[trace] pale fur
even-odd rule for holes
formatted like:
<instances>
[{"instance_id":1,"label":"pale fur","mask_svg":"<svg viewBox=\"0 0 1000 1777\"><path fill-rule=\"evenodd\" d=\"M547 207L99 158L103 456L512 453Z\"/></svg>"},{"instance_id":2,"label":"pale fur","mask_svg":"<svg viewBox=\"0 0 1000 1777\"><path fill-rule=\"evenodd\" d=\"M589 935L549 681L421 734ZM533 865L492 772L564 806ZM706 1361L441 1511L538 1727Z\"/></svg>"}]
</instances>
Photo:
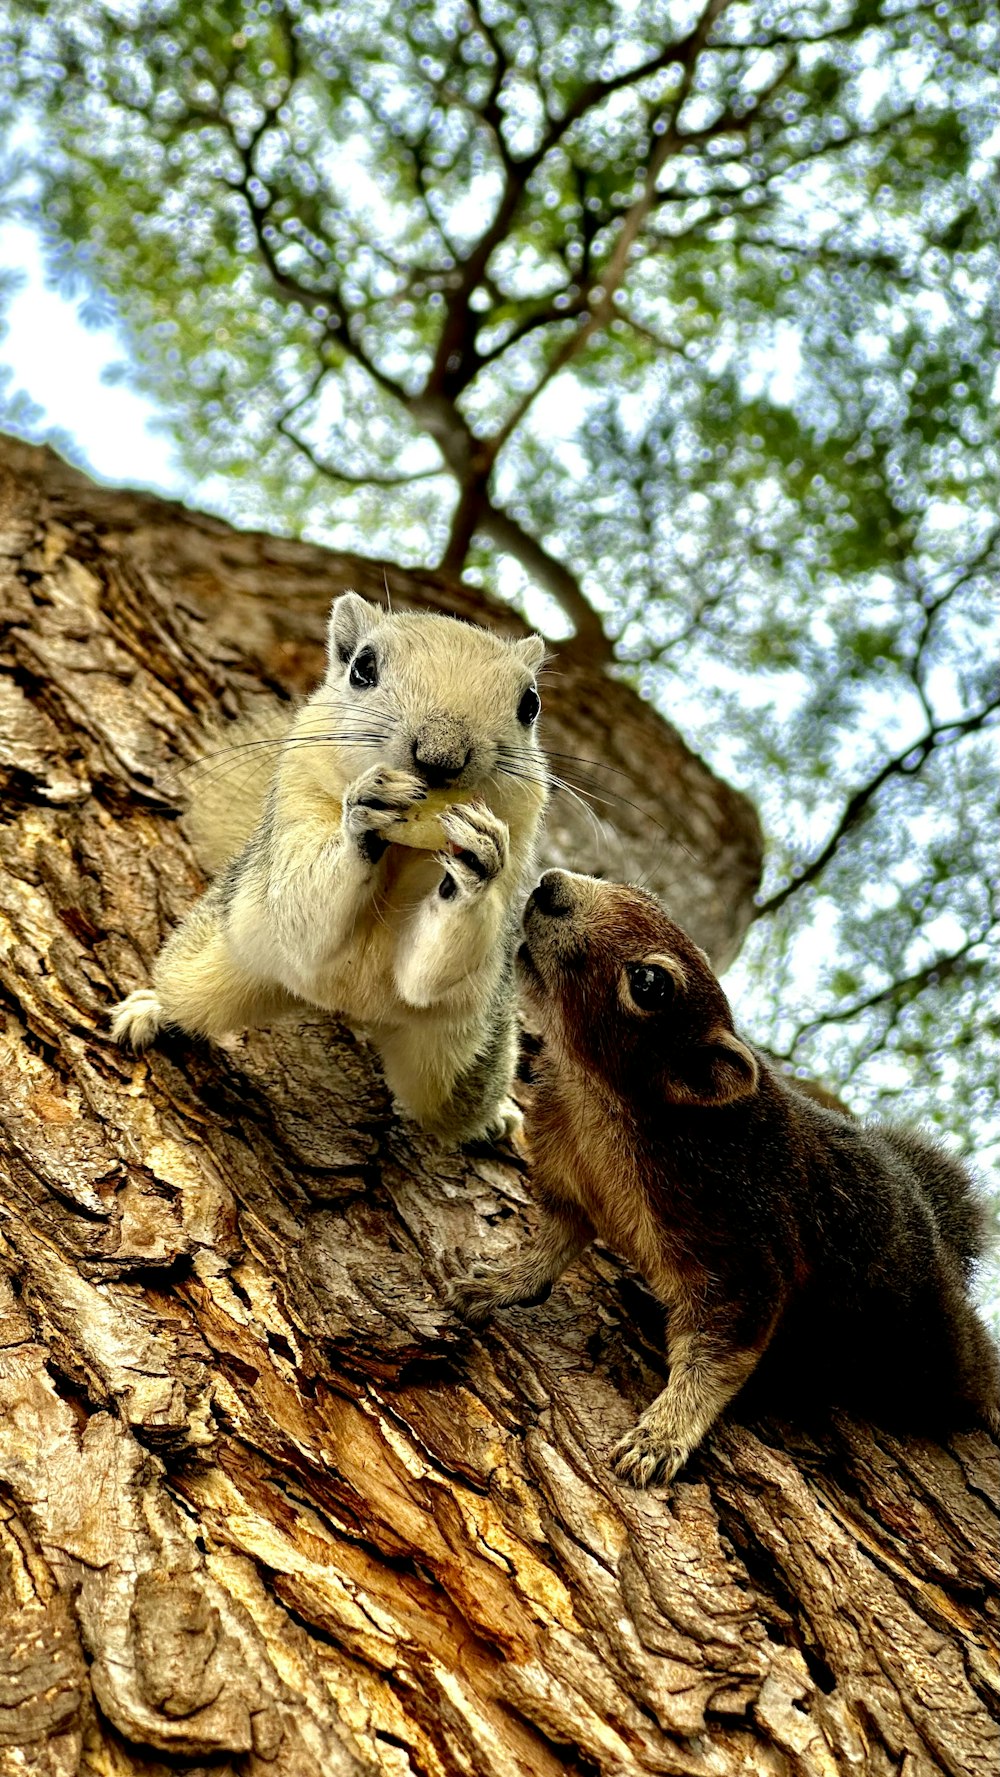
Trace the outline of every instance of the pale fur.
<instances>
[{"instance_id":1,"label":"pale fur","mask_svg":"<svg viewBox=\"0 0 1000 1777\"><path fill-rule=\"evenodd\" d=\"M278 744L292 733L298 712L294 705L276 705L206 731L204 758L195 773L195 786L183 823L204 872L212 878L238 854L261 819L273 781Z\"/></svg>"},{"instance_id":2,"label":"pale fur","mask_svg":"<svg viewBox=\"0 0 1000 1777\"><path fill-rule=\"evenodd\" d=\"M502 1131L516 1115L507 1098L517 1057L512 962L519 912L546 798L546 773L534 728L519 723L516 708L545 656L538 636L514 643L444 616L387 614L348 592L331 612L327 678L292 718L284 742L261 752L273 765L258 772L253 751L242 790L213 790L206 804L217 809L215 828L203 809L197 821L200 849L228 862L161 952L153 968L153 989L140 989L117 1008L113 1027L116 1038L142 1047L165 1025L214 1038L264 1022L305 1002L337 1013L371 1038L381 1055L388 1083L400 1108L450 1140ZM420 795L411 748L417 739L442 757L470 758L454 786L455 808L443 818L450 848L438 855L393 844L373 863L364 845L393 819L377 805L384 799L402 808ZM379 654L379 684L359 691L348 684L350 661L368 644ZM498 769L498 746L517 756L518 776ZM447 874L449 899L439 892Z\"/></svg>"}]
</instances>

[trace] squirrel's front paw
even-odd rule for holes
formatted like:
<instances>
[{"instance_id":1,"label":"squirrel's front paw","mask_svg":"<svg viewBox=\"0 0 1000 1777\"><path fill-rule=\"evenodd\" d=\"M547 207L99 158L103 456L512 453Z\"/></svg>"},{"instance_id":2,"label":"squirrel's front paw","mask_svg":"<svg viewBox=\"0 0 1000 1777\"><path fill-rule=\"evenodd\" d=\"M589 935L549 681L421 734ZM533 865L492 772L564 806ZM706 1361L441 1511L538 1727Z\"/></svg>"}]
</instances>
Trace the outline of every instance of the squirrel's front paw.
<instances>
[{"instance_id":1,"label":"squirrel's front paw","mask_svg":"<svg viewBox=\"0 0 1000 1777\"><path fill-rule=\"evenodd\" d=\"M392 826L412 805L426 798L426 787L415 773L381 766L373 766L350 784L344 796L342 822L345 835L356 843L370 862L377 861L389 842L382 837L384 830Z\"/></svg>"},{"instance_id":2,"label":"squirrel's front paw","mask_svg":"<svg viewBox=\"0 0 1000 1777\"><path fill-rule=\"evenodd\" d=\"M473 1327L483 1326L497 1310L512 1306L534 1306L546 1300L551 1293L551 1281L522 1276L508 1263L483 1263L475 1265L468 1275L452 1284L446 1296L446 1305Z\"/></svg>"},{"instance_id":3,"label":"squirrel's front paw","mask_svg":"<svg viewBox=\"0 0 1000 1777\"><path fill-rule=\"evenodd\" d=\"M492 1316L496 1309L503 1305L500 1281L494 1267L476 1266L468 1276L455 1281L450 1287L445 1298L446 1306L468 1324L477 1327L484 1325Z\"/></svg>"},{"instance_id":4,"label":"squirrel's front paw","mask_svg":"<svg viewBox=\"0 0 1000 1777\"><path fill-rule=\"evenodd\" d=\"M644 1417L615 1445L610 1454L611 1464L619 1478L637 1488L646 1488L658 1482L669 1482L678 1472L690 1454L689 1450L669 1441L658 1427L644 1422Z\"/></svg>"},{"instance_id":5,"label":"squirrel's front paw","mask_svg":"<svg viewBox=\"0 0 1000 1777\"><path fill-rule=\"evenodd\" d=\"M115 1042L132 1048L137 1052L149 1046L154 1040L163 1023L162 1007L155 991L149 987L134 991L116 1006L111 1016L111 1034Z\"/></svg>"},{"instance_id":6,"label":"squirrel's front paw","mask_svg":"<svg viewBox=\"0 0 1000 1777\"><path fill-rule=\"evenodd\" d=\"M443 813L440 820L453 851L437 855L445 874L438 889L442 899L467 898L479 894L500 876L507 864L509 853L509 833L507 824L481 802L477 801L451 808Z\"/></svg>"}]
</instances>

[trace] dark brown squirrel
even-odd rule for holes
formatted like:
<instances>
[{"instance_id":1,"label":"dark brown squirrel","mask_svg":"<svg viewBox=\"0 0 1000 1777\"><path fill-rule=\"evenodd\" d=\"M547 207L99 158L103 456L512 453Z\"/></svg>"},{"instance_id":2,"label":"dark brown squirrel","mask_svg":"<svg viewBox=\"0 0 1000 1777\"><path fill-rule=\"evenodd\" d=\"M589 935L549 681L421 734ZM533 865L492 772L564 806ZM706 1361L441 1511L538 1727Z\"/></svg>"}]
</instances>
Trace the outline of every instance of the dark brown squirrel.
<instances>
[{"instance_id":1,"label":"dark brown squirrel","mask_svg":"<svg viewBox=\"0 0 1000 1777\"><path fill-rule=\"evenodd\" d=\"M543 1039L527 1128L542 1226L530 1245L497 1267L480 1266L452 1288L450 1301L469 1323L481 1324L499 1307L543 1301L562 1272L596 1236L630 1260L668 1309L668 1385L611 1453L617 1474L639 1487L673 1478L748 1378L775 1385L782 1402L840 1405L901 1429L938 1432L977 1422L1000 1434L1000 1359L968 1296L970 1277L986 1246L984 1210L965 1167L920 1135L831 1111L796 1088L735 1032L729 1004L704 954L645 891L550 870L528 900L519 970Z\"/></svg>"}]
</instances>

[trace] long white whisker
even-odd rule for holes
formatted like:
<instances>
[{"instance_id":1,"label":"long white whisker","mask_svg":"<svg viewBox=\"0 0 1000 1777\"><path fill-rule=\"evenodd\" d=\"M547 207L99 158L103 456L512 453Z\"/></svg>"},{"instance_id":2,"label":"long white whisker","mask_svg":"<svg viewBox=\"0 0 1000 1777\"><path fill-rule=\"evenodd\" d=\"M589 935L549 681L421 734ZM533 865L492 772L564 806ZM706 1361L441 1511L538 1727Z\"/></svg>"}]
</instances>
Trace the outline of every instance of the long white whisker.
<instances>
[{"instance_id":1,"label":"long white whisker","mask_svg":"<svg viewBox=\"0 0 1000 1777\"><path fill-rule=\"evenodd\" d=\"M606 837L596 813L576 790L562 779L553 775L551 782L556 790L567 794L578 803L592 824L595 841L601 848L605 844ZM621 837L613 823L609 823L619 843L624 859L624 847Z\"/></svg>"},{"instance_id":2,"label":"long white whisker","mask_svg":"<svg viewBox=\"0 0 1000 1777\"><path fill-rule=\"evenodd\" d=\"M219 761L212 771L203 773L203 777L210 778L216 783L223 782L233 777L241 768L245 768L245 775L239 778L234 787L234 793L238 796L248 788L260 771L269 765L270 760L256 758L248 759L242 756L232 761ZM185 783L184 790L190 789L189 783ZM191 768L187 768L188 775Z\"/></svg>"},{"instance_id":3,"label":"long white whisker","mask_svg":"<svg viewBox=\"0 0 1000 1777\"><path fill-rule=\"evenodd\" d=\"M337 744L343 742L359 746L376 746L385 744L386 735L370 730L346 734L324 731L313 733L280 736L272 739L261 739L238 743L214 751L176 767L179 773L188 774L211 768L218 763L225 763L238 756L244 758L249 754L271 754L296 747Z\"/></svg>"},{"instance_id":4,"label":"long white whisker","mask_svg":"<svg viewBox=\"0 0 1000 1777\"><path fill-rule=\"evenodd\" d=\"M602 803L610 808L617 804L631 809L661 833L665 841L676 846L693 859L695 855L676 835L672 833L644 807L612 791L603 796L587 786L580 785L578 790L595 801Z\"/></svg>"},{"instance_id":5,"label":"long white whisker","mask_svg":"<svg viewBox=\"0 0 1000 1777\"><path fill-rule=\"evenodd\" d=\"M520 781L535 783L546 784L550 781L550 774L544 766L537 772L525 768L525 762L512 755L509 759L504 756L504 749L497 749L497 769L507 776Z\"/></svg>"},{"instance_id":6,"label":"long white whisker","mask_svg":"<svg viewBox=\"0 0 1000 1777\"><path fill-rule=\"evenodd\" d=\"M605 761L594 760L589 757L561 751L550 748L544 748L547 757L582 765L588 765L600 770L605 771L634 780L631 773L624 769L615 766Z\"/></svg>"}]
</instances>

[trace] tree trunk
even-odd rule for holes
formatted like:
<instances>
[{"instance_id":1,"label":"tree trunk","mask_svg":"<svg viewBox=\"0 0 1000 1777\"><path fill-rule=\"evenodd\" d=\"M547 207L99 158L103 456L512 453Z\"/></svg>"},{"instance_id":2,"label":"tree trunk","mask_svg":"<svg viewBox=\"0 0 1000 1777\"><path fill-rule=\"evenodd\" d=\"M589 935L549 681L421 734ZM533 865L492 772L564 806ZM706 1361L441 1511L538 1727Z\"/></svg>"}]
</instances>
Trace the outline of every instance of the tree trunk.
<instances>
[{"instance_id":1,"label":"tree trunk","mask_svg":"<svg viewBox=\"0 0 1000 1777\"><path fill-rule=\"evenodd\" d=\"M179 773L210 718L316 677L327 603L347 583L378 597L382 566L230 528L152 498L95 488L47 452L0 440L2 864L0 887L0 1264L0 1594L0 1772L163 1777L179 1771L282 1777L507 1777L931 1772L976 1777L997 1771L1000 1471L985 1433L934 1444L900 1440L843 1419L808 1432L769 1421L723 1424L672 1489L643 1495L616 1484L605 1462L610 1445L663 1382L662 1316L637 1279L596 1248L539 1309L508 1312L482 1337L464 1332L442 1307L443 1285L465 1254L500 1256L531 1217L529 1182L515 1160L485 1148L449 1154L396 1118L365 1046L320 1014L217 1048L171 1039L137 1061L108 1040L108 1006L145 978L158 945L201 886L183 824ZM584 868L644 872L719 961L733 955L748 921L761 853L755 818L631 692L570 657L545 692L548 743L628 769L627 802L594 833L557 805L549 831L551 854ZM392 598L519 626L468 588L388 568Z\"/></svg>"}]
</instances>

